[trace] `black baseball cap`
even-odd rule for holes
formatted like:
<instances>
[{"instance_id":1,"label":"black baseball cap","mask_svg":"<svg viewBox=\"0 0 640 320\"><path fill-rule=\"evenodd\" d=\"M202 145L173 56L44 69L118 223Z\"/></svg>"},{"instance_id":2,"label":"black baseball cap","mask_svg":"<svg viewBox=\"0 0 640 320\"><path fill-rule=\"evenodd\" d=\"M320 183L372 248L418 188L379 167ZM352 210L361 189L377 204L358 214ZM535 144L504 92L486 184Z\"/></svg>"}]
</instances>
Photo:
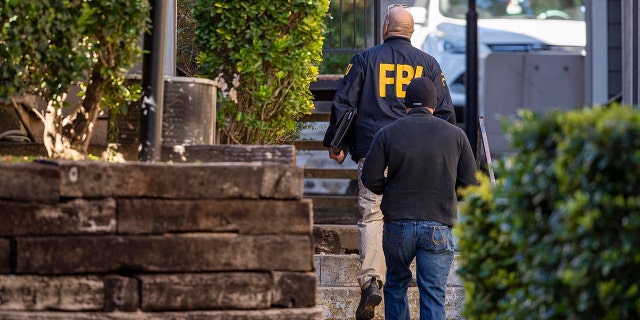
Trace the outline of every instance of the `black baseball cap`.
<instances>
[{"instance_id":1,"label":"black baseball cap","mask_svg":"<svg viewBox=\"0 0 640 320\"><path fill-rule=\"evenodd\" d=\"M420 77L412 80L408 85L406 89L406 94L404 102L405 106L409 108L426 107L430 107L435 108L437 105L437 94L435 86L432 81L428 78L424 77Z\"/></svg>"}]
</instances>

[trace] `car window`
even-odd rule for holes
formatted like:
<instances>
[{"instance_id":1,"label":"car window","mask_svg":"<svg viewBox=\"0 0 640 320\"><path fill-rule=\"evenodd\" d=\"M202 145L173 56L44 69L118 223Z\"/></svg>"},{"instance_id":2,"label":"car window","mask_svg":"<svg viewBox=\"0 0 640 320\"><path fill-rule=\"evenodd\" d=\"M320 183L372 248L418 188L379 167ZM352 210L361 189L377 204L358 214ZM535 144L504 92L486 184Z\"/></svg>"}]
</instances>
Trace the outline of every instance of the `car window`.
<instances>
[{"instance_id":1,"label":"car window","mask_svg":"<svg viewBox=\"0 0 640 320\"><path fill-rule=\"evenodd\" d=\"M476 0L476 6L479 19L544 19L577 20L584 20L584 0ZM442 15L452 18L465 19L468 6L468 0L439 0Z\"/></svg>"}]
</instances>

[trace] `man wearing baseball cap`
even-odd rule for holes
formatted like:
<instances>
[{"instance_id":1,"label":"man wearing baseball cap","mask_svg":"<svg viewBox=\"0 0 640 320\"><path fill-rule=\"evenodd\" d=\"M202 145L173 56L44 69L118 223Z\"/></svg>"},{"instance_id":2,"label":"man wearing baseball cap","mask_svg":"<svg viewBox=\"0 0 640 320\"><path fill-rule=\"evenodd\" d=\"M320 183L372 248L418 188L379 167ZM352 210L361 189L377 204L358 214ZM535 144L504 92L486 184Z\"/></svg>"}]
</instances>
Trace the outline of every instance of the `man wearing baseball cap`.
<instances>
[{"instance_id":1,"label":"man wearing baseball cap","mask_svg":"<svg viewBox=\"0 0 640 320\"><path fill-rule=\"evenodd\" d=\"M410 319L407 292L412 275L410 268L411 261L416 258L416 275L420 296L420 319L445 319L445 304L446 282L454 254L454 246L451 230L457 219L457 188L477 183L475 161L468 138L462 129L432 115L437 104L437 91L430 78L414 78L407 87L404 104L407 109L407 116L399 119L379 130L374 137L364 163L361 178L364 185L375 194L382 194L381 210L383 215L383 249L387 268L386 281L383 289L386 320Z\"/></svg>"}]
</instances>

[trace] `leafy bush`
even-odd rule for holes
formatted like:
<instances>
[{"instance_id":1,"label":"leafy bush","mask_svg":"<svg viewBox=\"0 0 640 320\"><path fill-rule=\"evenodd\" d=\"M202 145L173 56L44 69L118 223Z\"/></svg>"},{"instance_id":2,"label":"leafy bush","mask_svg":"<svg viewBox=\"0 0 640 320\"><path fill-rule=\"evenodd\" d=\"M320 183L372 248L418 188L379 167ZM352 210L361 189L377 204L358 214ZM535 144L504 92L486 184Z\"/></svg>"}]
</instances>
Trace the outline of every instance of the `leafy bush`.
<instances>
[{"instance_id":1,"label":"leafy bush","mask_svg":"<svg viewBox=\"0 0 640 320\"><path fill-rule=\"evenodd\" d=\"M466 298L464 317L472 319L640 319L640 236L640 110L629 107L615 106L589 108L569 112L551 111L543 114L521 111L522 118L504 129L512 136L512 146L520 152L497 162L495 187L484 178L480 186L466 189L466 200L461 210L460 222L454 229L460 240L460 275L464 281Z\"/></svg>"},{"instance_id":2,"label":"leafy bush","mask_svg":"<svg viewBox=\"0 0 640 320\"><path fill-rule=\"evenodd\" d=\"M0 98L6 100L26 94L35 94L48 103L46 115L39 114L45 123L45 144L52 157L81 157L86 154L93 126L103 106L116 108L124 105L126 98L136 99L124 85L124 74L141 58L141 50L137 43L145 29L149 14L149 5L147 0L116 0L104 1L50 0L34 1L8 0L0 4L0 79L3 84L0 88ZM65 106L65 97L72 84L79 84L84 90L80 103L65 117L60 109Z\"/></svg>"},{"instance_id":3,"label":"leafy bush","mask_svg":"<svg viewBox=\"0 0 640 320\"><path fill-rule=\"evenodd\" d=\"M325 27L323 20L328 8L328 0L294 0L284 1L262 0L241 1L197 0L194 9L194 19L197 23L196 39L200 53L198 60L199 76L217 80L219 89L217 123L221 143L246 144L265 144L280 143L296 133L296 120L304 114L310 113L313 108L312 96L308 85L317 78L318 65L322 59L323 32Z\"/></svg>"}]
</instances>

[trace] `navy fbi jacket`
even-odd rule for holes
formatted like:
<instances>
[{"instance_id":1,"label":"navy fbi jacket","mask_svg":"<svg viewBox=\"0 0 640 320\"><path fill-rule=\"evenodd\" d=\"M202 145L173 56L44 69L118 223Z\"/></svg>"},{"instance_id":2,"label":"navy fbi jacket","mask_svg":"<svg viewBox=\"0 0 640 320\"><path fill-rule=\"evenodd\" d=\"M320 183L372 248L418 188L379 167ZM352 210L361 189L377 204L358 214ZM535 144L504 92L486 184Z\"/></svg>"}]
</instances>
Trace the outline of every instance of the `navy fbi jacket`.
<instances>
[{"instance_id":1,"label":"navy fbi jacket","mask_svg":"<svg viewBox=\"0 0 640 320\"><path fill-rule=\"evenodd\" d=\"M438 105L433 115L443 119L453 124L456 122L454 109L444 75L438 62L430 55L412 46L409 38L395 36L386 38L383 44L378 45L356 54L351 60L345 74L338 87L333 101L329 126L324 136L323 145L328 148L335 134L337 122L352 107L357 108L357 114L349 145L349 152L355 162L366 156L371 142L375 133L384 126L406 115L405 109L403 104L406 91L406 87L413 78L422 77L427 77L432 80L438 93Z\"/></svg>"},{"instance_id":2,"label":"navy fbi jacket","mask_svg":"<svg viewBox=\"0 0 640 320\"><path fill-rule=\"evenodd\" d=\"M381 208L385 221L404 220L418 220L435 221L451 226L457 222L457 201L456 188L477 184L475 160L468 138L462 129L435 117L425 108L410 109L407 116L381 129L375 136L363 167L361 177L362 183L371 191L382 196ZM385 168L387 173L385 178Z\"/></svg>"}]
</instances>

